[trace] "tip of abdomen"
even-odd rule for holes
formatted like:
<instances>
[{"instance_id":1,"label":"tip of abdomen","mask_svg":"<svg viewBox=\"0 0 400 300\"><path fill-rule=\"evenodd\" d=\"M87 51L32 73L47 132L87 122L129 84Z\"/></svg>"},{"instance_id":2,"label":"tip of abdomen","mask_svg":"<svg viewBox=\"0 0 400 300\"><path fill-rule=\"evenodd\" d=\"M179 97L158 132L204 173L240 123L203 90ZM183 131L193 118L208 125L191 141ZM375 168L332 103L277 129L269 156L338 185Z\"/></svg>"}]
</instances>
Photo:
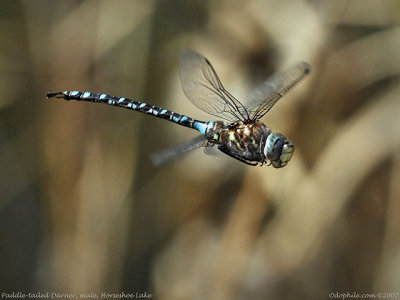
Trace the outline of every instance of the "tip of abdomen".
<instances>
[{"instance_id":1,"label":"tip of abdomen","mask_svg":"<svg viewBox=\"0 0 400 300\"><path fill-rule=\"evenodd\" d=\"M60 98L64 98L64 96L63 92L48 92L47 94L47 98L51 98L53 97Z\"/></svg>"}]
</instances>

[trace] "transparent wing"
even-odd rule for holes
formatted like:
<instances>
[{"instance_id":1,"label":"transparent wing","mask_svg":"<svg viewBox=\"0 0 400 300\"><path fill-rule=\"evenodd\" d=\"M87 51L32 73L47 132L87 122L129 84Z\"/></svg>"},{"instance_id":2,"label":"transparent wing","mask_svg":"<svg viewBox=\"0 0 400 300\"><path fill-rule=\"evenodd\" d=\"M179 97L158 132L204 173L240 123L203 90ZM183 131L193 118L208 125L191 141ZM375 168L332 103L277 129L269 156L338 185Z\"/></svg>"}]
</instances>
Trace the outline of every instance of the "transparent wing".
<instances>
[{"instance_id":1,"label":"transparent wing","mask_svg":"<svg viewBox=\"0 0 400 300\"><path fill-rule=\"evenodd\" d=\"M170 148L151 154L150 157L152 163L155 167L159 167L165 164L174 159L181 157L185 153L207 145L208 140L206 139L204 135L199 135L193 139L186 142L177 146Z\"/></svg>"},{"instance_id":2,"label":"transparent wing","mask_svg":"<svg viewBox=\"0 0 400 300\"><path fill-rule=\"evenodd\" d=\"M222 152L214 145L207 145L204 149L203 151L206 155L215 157L219 157L224 156L223 152Z\"/></svg>"},{"instance_id":3,"label":"transparent wing","mask_svg":"<svg viewBox=\"0 0 400 300\"><path fill-rule=\"evenodd\" d=\"M283 95L284 95L303 78L311 72L311 66L305 62L300 62L286 71L281 72L274 75L269 78L262 84L255 89L250 96L246 107L251 119L254 120L259 119L267 113Z\"/></svg>"},{"instance_id":4,"label":"transparent wing","mask_svg":"<svg viewBox=\"0 0 400 300\"><path fill-rule=\"evenodd\" d=\"M244 106L227 91L226 91L211 64L206 58L201 55L190 50L184 50L181 54L179 63L180 69L180 78L183 91L187 97L195 106L208 113L232 122L240 120L245 120L249 118L249 115Z\"/></svg>"}]
</instances>

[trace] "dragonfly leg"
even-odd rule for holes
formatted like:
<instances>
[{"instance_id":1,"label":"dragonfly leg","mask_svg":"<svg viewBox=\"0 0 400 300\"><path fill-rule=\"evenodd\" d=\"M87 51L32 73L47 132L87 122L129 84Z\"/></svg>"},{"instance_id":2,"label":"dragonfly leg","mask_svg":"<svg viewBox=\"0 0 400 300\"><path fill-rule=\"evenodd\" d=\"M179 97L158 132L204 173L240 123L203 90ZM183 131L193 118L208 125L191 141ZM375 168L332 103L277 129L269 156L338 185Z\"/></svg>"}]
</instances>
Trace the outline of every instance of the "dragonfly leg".
<instances>
[{"instance_id":1,"label":"dragonfly leg","mask_svg":"<svg viewBox=\"0 0 400 300\"><path fill-rule=\"evenodd\" d=\"M259 165L257 161L256 163L248 161L239 156L238 156L231 152L227 150L227 148L222 145L220 145L219 144L218 149L229 156L242 162L248 165L255 166Z\"/></svg>"}]
</instances>

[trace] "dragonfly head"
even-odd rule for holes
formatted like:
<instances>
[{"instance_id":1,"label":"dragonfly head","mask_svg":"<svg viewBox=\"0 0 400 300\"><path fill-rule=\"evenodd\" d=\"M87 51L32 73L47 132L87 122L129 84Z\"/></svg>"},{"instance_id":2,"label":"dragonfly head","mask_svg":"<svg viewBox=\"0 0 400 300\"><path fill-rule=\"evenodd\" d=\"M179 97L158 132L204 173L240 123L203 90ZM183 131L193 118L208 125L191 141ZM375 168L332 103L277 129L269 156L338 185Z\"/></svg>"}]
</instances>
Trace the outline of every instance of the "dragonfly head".
<instances>
[{"instance_id":1,"label":"dragonfly head","mask_svg":"<svg viewBox=\"0 0 400 300\"><path fill-rule=\"evenodd\" d=\"M294 146L290 143L286 137L279 133L271 133L268 137L264 149L264 154L267 161L268 159L275 168L280 168L286 166L290 160L293 154L294 150Z\"/></svg>"}]
</instances>

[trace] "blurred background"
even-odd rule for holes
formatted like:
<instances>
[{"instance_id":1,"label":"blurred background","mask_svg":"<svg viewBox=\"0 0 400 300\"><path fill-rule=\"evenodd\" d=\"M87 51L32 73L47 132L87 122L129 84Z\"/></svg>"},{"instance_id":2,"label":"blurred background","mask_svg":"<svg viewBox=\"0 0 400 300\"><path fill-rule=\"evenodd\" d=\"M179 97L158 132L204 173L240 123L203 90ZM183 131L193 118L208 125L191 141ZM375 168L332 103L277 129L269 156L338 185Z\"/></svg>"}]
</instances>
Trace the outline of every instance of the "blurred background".
<instances>
[{"instance_id":1,"label":"blurred background","mask_svg":"<svg viewBox=\"0 0 400 300\"><path fill-rule=\"evenodd\" d=\"M23 1L0 1L0 292L117 293L148 293L155 299L325 299L331 292L358 293L400 292L400 98L400 2L396 0L291 1L287 0L155 1ZM177 68L180 51L190 48L206 56L213 64L226 88L239 99L246 99L252 89L272 74L304 59L313 66L311 74L283 99L262 119L272 130L281 132L293 142L296 149L292 160L284 169L250 167L226 156L211 157L198 150L161 168L152 167L148 154L179 144L196 136L196 132L169 122L132 111L98 104L45 98L48 91L73 90L100 92L144 101L202 120L216 119L193 106L181 91Z\"/></svg>"}]
</instances>

